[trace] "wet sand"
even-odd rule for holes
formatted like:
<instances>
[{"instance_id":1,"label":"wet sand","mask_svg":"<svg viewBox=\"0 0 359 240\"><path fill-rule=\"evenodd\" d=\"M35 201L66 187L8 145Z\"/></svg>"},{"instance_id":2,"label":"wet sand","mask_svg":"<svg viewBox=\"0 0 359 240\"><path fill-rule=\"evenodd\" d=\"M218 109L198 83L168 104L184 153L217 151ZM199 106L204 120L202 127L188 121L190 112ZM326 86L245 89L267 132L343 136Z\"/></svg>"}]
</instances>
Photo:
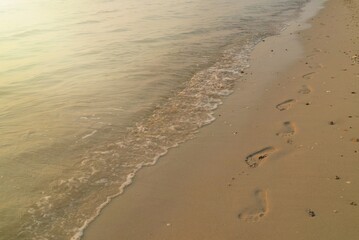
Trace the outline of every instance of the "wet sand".
<instances>
[{"instance_id":1,"label":"wet sand","mask_svg":"<svg viewBox=\"0 0 359 240\"><path fill-rule=\"evenodd\" d=\"M278 36L268 38L257 46L251 57L251 67L246 70L246 77L240 80L235 91L216 112L217 121L202 129L196 138L172 150L154 166L141 170L124 194L110 203L84 233L85 240L139 239L208 239L239 239L246 240L277 239L305 240L312 239L357 239L359 234L359 56L359 1L329 0L319 14L310 20L310 28L299 20Z\"/></svg>"}]
</instances>

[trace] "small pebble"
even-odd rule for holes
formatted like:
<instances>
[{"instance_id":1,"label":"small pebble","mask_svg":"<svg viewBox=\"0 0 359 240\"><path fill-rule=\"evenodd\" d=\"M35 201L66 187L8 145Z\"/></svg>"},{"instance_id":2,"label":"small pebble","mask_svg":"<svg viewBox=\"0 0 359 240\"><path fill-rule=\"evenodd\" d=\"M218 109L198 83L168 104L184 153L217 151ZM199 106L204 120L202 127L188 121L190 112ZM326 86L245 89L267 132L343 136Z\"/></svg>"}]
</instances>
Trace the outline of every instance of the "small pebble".
<instances>
[{"instance_id":1,"label":"small pebble","mask_svg":"<svg viewBox=\"0 0 359 240\"><path fill-rule=\"evenodd\" d=\"M340 180L341 178L340 177L336 175L335 178L335 180Z\"/></svg>"},{"instance_id":2,"label":"small pebble","mask_svg":"<svg viewBox=\"0 0 359 240\"><path fill-rule=\"evenodd\" d=\"M316 215L314 211L310 209L308 209L307 212L310 217L315 217Z\"/></svg>"},{"instance_id":3,"label":"small pebble","mask_svg":"<svg viewBox=\"0 0 359 240\"><path fill-rule=\"evenodd\" d=\"M331 125L335 125L334 121L330 121L329 124Z\"/></svg>"},{"instance_id":4,"label":"small pebble","mask_svg":"<svg viewBox=\"0 0 359 240\"><path fill-rule=\"evenodd\" d=\"M355 206L357 206L357 203L355 202L351 202L350 205Z\"/></svg>"}]
</instances>

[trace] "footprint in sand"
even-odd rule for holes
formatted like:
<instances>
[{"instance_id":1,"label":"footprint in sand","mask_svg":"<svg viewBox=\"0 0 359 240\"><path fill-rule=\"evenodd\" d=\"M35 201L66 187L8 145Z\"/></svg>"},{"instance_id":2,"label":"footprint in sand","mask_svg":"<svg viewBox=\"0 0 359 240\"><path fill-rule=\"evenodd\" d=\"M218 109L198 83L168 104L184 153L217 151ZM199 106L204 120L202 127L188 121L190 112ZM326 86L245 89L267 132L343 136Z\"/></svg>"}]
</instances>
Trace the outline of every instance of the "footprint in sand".
<instances>
[{"instance_id":1,"label":"footprint in sand","mask_svg":"<svg viewBox=\"0 0 359 240\"><path fill-rule=\"evenodd\" d=\"M268 207L267 192L268 191L259 189L254 192L253 197L252 205L241 210L238 216L239 219L248 222L257 222L261 220L267 213L268 211Z\"/></svg>"},{"instance_id":2,"label":"footprint in sand","mask_svg":"<svg viewBox=\"0 0 359 240\"><path fill-rule=\"evenodd\" d=\"M305 85L301 86L303 87L297 92L303 94L308 94L312 92L311 88L309 86Z\"/></svg>"},{"instance_id":3,"label":"footprint in sand","mask_svg":"<svg viewBox=\"0 0 359 240\"><path fill-rule=\"evenodd\" d=\"M279 132L276 133L276 135L287 139L287 143L292 144L293 142L294 141L290 138L296 133L296 128L295 124L289 121L285 121L287 122L284 122L282 127Z\"/></svg>"},{"instance_id":4,"label":"footprint in sand","mask_svg":"<svg viewBox=\"0 0 359 240\"><path fill-rule=\"evenodd\" d=\"M284 122L282 127L280 131L275 135L279 136L284 137L289 137L293 136L296 132L296 128L295 124L289 121L285 121L287 122Z\"/></svg>"},{"instance_id":5,"label":"footprint in sand","mask_svg":"<svg viewBox=\"0 0 359 240\"><path fill-rule=\"evenodd\" d=\"M285 101L280 103L277 105L276 106L277 109L281 111L287 110L291 108L293 103L296 101L293 99L289 99Z\"/></svg>"},{"instance_id":6,"label":"footprint in sand","mask_svg":"<svg viewBox=\"0 0 359 240\"><path fill-rule=\"evenodd\" d=\"M255 168L262 164L269 156L269 155L273 153L276 149L272 147L267 147L263 149L262 149L247 156L245 161L251 168Z\"/></svg>"},{"instance_id":7,"label":"footprint in sand","mask_svg":"<svg viewBox=\"0 0 359 240\"><path fill-rule=\"evenodd\" d=\"M316 73L314 72L310 72L308 73L307 73L303 75L302 74L302 78L309 80L310 79L314 76L311 76Z\"/></svg>"}]
</instances>

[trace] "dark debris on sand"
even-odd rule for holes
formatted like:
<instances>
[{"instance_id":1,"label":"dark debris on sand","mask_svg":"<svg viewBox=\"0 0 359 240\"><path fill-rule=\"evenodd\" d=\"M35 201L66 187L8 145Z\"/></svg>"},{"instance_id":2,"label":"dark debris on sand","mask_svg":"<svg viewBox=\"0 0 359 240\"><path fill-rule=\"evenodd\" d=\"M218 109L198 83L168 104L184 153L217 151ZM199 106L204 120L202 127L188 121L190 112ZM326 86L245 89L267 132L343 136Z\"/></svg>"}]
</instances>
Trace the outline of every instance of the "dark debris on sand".
<instances>
[{"instance_id":1,"label":"dark debris on sand","mask_svg":"<svg viewBox=\"0 0 359 240\"><path fill-rule=\"evenodd\" d=\"M307 209L307 213L309 217L315 217L316 215L316 213L311 209Z\"/></svg>"}]
</instances>

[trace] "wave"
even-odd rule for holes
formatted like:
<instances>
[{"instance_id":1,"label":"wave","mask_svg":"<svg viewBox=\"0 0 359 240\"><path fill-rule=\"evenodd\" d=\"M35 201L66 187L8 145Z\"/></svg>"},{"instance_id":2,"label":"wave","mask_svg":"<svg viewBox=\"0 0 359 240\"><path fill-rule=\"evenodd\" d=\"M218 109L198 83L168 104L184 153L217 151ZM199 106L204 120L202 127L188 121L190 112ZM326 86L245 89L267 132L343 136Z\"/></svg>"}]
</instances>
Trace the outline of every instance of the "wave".
<instances>
[{"instance_id":1,"label":"wave","mask_svg":"<svg viewBox=\"0 0 359 240\"><path fill-rule=\"evenodd\" d=\"M194 137L198 129L214 121L213 111L222 103L222 99L233 91L234 84L243 74L244 69L248 67L249 54L254 46L261 38L243 40L241 47L233 47L225 51L219 61L210 67L195 74L177 93L155 108L149 117L127 129L127 133L115 142L109 143L89 150L86 154L79 156L80 160L71 171L64 173L64 177L50 183L50 188L43 192L43 197L35 204L29 210L22 218L21 230L15 239L51 239L55 236L62 239L68 238L74 240L80 239L85 228L113 198L123 193L126 186L130 185L137 172L144 166L154 165L160 157L166 154L168 150ZM88 138L97 132L94 131L81 138Z\"/></svg>"}]
</instances>

